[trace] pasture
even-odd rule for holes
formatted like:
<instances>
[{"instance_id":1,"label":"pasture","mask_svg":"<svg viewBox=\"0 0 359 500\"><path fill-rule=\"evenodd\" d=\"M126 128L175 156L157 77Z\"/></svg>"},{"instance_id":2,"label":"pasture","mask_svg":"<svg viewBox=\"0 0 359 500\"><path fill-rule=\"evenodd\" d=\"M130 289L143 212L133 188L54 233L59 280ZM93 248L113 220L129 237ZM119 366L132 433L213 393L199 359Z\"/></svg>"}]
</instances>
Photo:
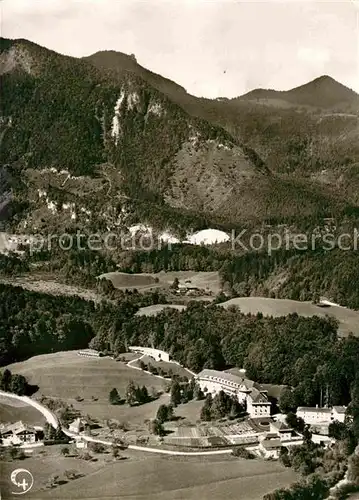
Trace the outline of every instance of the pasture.
<instances>
[{"instance_id":1,"label":"pasture","mask_svg":"<svg viewBox=\"0 0 359 500\"><path fill-rule=\"evenodd\" d=\"M134 500L170 500L183 499L190 500L194 499L213 500L225 499L248 500L261 500L264 494L277 488L286 486L296 480L297 476L292 470L283 468L279 463L256 460L248 461L232 457L161 457L149 454L137 455L132 454L130 459L111 464L84 477L50 491L45 492L44 496L38 496L39 500L43 498L66 499L101 498L105 500L127 498Z\"/></svg>"},{"instance_id":2,"label":"pasture","mask_svg":"<svg viewBox=\"0 0 359 500\"><path fill-rule=\"evenodd\" d=\"M43 426L46 421L43 415L37 410L31 406L20 400L18 400L1 395L0 396L0 423L13 423L21 420L28 425Z\"/></svg>"},{"instance_id":3,"label":"pasture","mask_svg":"<svg viewBox=\"0 0 359 500\"><path fill-rule=\"evenodd\" d=\"M34 483L32 489L24 497L38 500L47 497L47 490L46 485L52 476L59 476L60 480L65 481L64 472L67 470L73 470L84 476L91 474L104 467L104 459L92 462L76 458L62 456L59 450L54 451L54 447L41 448L40 453L35 449L34 455L21 461L2 462L1 466L0 485L2 493L8 495L3 498L16 498L10 494L13 491L18 491L15 486L11 484L10 478L11 472L17 468L24 468L30 471L34 479ZM76 488L76 483L79 479L71 481L70 488ZM61 485L52 491L58 493ZM68 495L68 499L73 498Z\"/></svg>"},{"instance_id":4,"label":"pasture","mask_svg":"<svg viewBox=\"0 0 359 500\"><path fill-rule=\"evenodd\" d=\"M331 316L336 318L339 323L339 335L346 336L351 332L358 337L359 333L359 312L339 306L329 306L321 307L308 302L303 302L286 299L275 299L260 297L245 297L241 298L234 298L220 304L218 306L226 308L237 305L243 314L256 314L260 312L265 316L272 316L274 317L285 316L292 313L296 313L301 316L310 317L315 315L320 317Z\"/></svg>"},{"instance_id":5,"label":"pasture","mask_svg":"<svg viewBox=\"0 0 359 500\"><path fill-rule=\"evenodd\" d=\"M26 376L29 382L39 386L39 390L35 396L43 395L53 398L59 398L71 404L82 413L98 419L110 419L125 420L132 423L143 423L144 419L153 418L160 404L167 401L167 395L163 395L160 399L140 406L130 407L126 405L111 405L108 400L109 391L115 387L119 392L121 397L124 397L127 385L132 380L136 385L145 386L151 391L164 392L168 383L160 378L129 367L124 363L108 358L95 358L79 356L76 351L70 351L32 357L28 360L10 365L9 369L14 373L18 373Z\"/></svg>"},{"instance_id":6,"label":"pasture","mask_svg":"<svg viewBox=\"0 0 359 500\"><path fill-rule=\"evenodd\" d=\"M160 272L151 274L147 273L134 274L119 272L113 272L100 275L99 278L105 278L110 280L115 288L122 289L138 289L138 291L147 291L159 288L168 289L176 277L182 283L186 282L190 285L202 289L206 290L215 294L219 293L221 289L219 276L219 272L174 271L167 272L162 271Z\"/></svg>"}]
</instances>

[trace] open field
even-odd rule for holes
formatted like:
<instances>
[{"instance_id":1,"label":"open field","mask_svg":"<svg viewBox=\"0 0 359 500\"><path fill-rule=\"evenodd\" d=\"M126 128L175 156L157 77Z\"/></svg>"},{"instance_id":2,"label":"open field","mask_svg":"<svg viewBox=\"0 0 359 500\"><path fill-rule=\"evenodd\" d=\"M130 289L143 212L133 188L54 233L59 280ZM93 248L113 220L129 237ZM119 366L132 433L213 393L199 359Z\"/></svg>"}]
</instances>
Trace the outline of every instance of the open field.
<instances>
[{"instance_id":1,"label":"open field","mask_svg":"<svg viewBox=\"0 0 359 500\"><path fill-rule=\"evenodd\" d=\"M243 298L235 298L219 304L219 306L227 308L233 305L239 307L244 314L256 314L260 312L265 316L275 316L273 317L284 316L293 313L297 313L298 315L310 317L316 315L322 317L327 315L335 317L339 322L339 332L342 336L346 336L351 332L358 337L359 333L359 312L339 306L332 306L320 307L308 302L302 302L285 299L275 299L260 297L247 297Z\"/></svg>"},{"instance_id":2,"label":"open field","mask_svg":"<svg viewBox=\"0 0 359 500\"><path fill-rule=\"evenodd\" d=\"M110 280L115 288L120 289L132 289L145 290L153 288L157 288L161 286L160 283L156 282L154 275L149 274L145 273L141 274L132 274L120 272L109 272L99 276L100 280L104 278Z\"/></svg>"},{"instance_id":3,"label":"open field","mask_svg":"<svg viewBox=\"0 0 359 500\"><path fill-rule=\"evenodd\" d=\"M18 286L26 290L58 296L77 296L84 299L96 302L100 302L103 298L93 290L57 282L53 276L48 276L44 275L38 276L33 274L29 275L24 275L20 277L14 277L8 278L4 277L0 277L0 283L14 286Z\"/></svg>"},{"instance_id":4,"label":"open field","mask_svg":"<svg viewBox=\"0 0 359 500\"><path fill-rule=\"evenodd\" d=\"M174 410L174 415L180 417L182 421L183 421L187 424L196 424L197 421L200 421L200 414L202 407L204 403L204 400L201 401L193 400L185 404L181 404L177 406Z\"/></svg>"},{"instance_id":5,"label":"open field","mask_svg":"<svg viewBox=\"0 0 359 500\"><path fill-rule=\"evenodd\" d=\"M265 462L260 460L246 461L229 456L225 458L221 457L202 458L172 457L161 458L147 455L111 464L80 479L47 492L35 498L78 499L113 499L130 498L134 500L169 500L182 499L221 500L226 499L261 500L265 493L277 488L286 486L297 479L296 474L291 470L283 468L280 464L273 462Z\"/></svg>"},{"instance_id":6,"label":"open field","mask_svg":"<svg viewBox=\"0 0 359 500\"><path fill-rule=\"evenodd\" d=\"M140 308L138 312L135 314L138 316L154 316L158 314L167 308L176 309L180 311L181 311L187 308L183 305L167 304L155 304L157 305L153 305Z\"/></svg>"},{"instance_id":7,"label":"open field","mask_svg":"<svg viewBox=\"0 0 359 500\"><path fill-rule=\"evenodd\" d=\"M111 280L115 288L122 289L132 289L136 288L140 291L148 291L152 289L161 288L167 289L173 282L176 277L181 282L188 281L192 286L207 290L216 295L221 290L218 272L175 271L166 272L164 271L160 271L162 272L150 274L146 273L136 274L131 274L119 272L113 272L104 274L98 277Z\"/></svg>"},{"instance_id":8,"label":"open field","mask_svg":"<svg viewBox=\"0 0 359 500\"><path fill-rule=\"evenodd\" d=\"M105 466L104 460L99 460L96 462L92 462L70 457L63 457L58 451L54 452L53 447L40 448L43 455L36 452L36 456L30 457L21 461L1 462L0 487L4 499L13 498L17 498L11 495L12 491L18 491L15 486L11 484L10 477L11 472L17 468L24 468L30 471L34 479L34 484L31 490L25 494L25 498L30 498L37 500L46 497L47 493L46 485L51 476L58 475L61 479L65 480L64 474L65 470L75 470L80 474L87 475L98 471ZM76 484L79 479L71 481L70 488L76 489ZM61 485L52 491L58 493ZM67 498L72 498L70 494Z\"/></svg>"},{"instance_id":9,"label":"open field","mask_svg":"<svg viewBox=\"0 0 359 500\"><path fill-rule=\"evenodd\" d=\"M6 396L0 395L0 423L4 423L15 422L21 420L29 425L43 426L46 421L43 415L38 411L34 408L19 400L16 400L12 398L7 398Z\"/></svg>"},{"instance_id":10,"label":"open field","mask_svg":"<svg viewBox=\"0 0 359 500\"><path fill-rule=\"evenodd\" d=\"M72 404L84 414L90 414L93 418L126 420L132 423L143 423L143 419L155 417L158 406L162 403L167 402L168 396L164 395L158 400L136 407L129 408L125 405L109 405L108 396L110 390L116 386L122 398L130 380L139 385L146 385L149 391L153 388L157 391L164 391L168 382L157 377L129 367L125 364L109 358L94 358L79 356L76 351L36 356L23 362L10 365L9 369L14 373L24 374L30 383L39 385L39 390L35 396L42 394L53 398L59 398ZM84 399L81 401L75 401L77 396Z\"/></svg>"}]
</instances>

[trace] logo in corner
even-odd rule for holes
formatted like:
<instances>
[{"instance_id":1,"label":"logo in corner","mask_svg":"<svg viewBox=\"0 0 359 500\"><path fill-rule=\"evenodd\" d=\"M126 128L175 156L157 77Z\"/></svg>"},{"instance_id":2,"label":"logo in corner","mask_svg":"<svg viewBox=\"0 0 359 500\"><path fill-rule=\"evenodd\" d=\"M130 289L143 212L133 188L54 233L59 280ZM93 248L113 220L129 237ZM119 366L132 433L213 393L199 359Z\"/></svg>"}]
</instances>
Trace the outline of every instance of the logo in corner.
<instances>
[{"instance_id":1,"label":"logo in corner","mask_svg":"<svg viewBox=\"0 0 359 500\"><path fill-rule=\"evenodd\" d=\"M13 495L21 495L26 493L31 490L34 483L34 480L32 475L28 470L21 468L14 470L11 474L10 478L12 483L17 487L17 490L12 492Z\"/></svg>"}]
</instances>

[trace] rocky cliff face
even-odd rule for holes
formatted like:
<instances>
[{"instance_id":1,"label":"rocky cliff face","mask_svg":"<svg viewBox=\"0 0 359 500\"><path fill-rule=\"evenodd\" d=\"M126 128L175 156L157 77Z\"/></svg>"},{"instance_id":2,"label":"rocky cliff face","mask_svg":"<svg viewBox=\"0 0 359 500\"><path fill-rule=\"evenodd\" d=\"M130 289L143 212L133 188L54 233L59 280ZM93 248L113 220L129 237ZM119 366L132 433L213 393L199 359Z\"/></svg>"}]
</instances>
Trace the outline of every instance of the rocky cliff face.
<instances>
[{"instance_id":1,"label":"rocky cliff face","mask_svg":"<svg viewBox=\"0 0 359 500\"><path fill-rule=\"evenodd\" d=\"M270 140L258 132L248 133L251 123L246 105L247 127L246 134L231 123L234 103L212 101L224 115L214 114L209 121L194 115L202 113L195 112L184 98L188 94L179 86L138 66L135 60L126 56L113 66L100 64L101 54L96 56L96 67L92 58L78 59L60 55L24 40L2 40L0 60L3 99L0 161L12 179L12 193L21 209L15 221L23 227L47 230L55 225L107 227L141 221L166 228L181 225L232 224L252 218L260 222L269 218L312 216L340 209L345 202L318 177L289 176L285 168L274 168L271 149L273 141L281 142L280 134L269 134ZM293 153L298 164L306 162L310 142L295 138L291 137ZM202 116L209 117L208 104L198 100L196 105L203 108ZM243 144L243 136L247 137L253 147ZM218 125L223 116L226 130Z\"/></svg>"}]
</instances>

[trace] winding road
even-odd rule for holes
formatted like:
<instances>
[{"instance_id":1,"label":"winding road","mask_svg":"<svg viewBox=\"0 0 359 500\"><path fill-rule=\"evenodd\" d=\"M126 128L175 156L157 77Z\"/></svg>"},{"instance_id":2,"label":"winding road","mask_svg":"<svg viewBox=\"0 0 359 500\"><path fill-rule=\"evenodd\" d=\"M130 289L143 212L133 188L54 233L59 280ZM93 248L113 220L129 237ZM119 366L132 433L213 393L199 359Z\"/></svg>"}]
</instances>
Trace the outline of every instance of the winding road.
<instances>
[{"instance_id":1,"label":"winding road","mask_svg":"<svg viewBox=\"0 0 359 500\"><path fill-rule=\"evenodd\" d=\"M228 448L221 450L190 452L185 452L174 450L167 450L159 448L155 448L133 445L128 445L126 448L131 450L165 455L180 456L197 456L220 455L232 454L232 448ZM54 428L58 428L60 425L58 418L55 414L46 407L38 402L26 396L19 396L15 394L6 392L0 390L0 397L1 395L21 401L33 407L43 414L47 422L51 424ZM81 435L74 433L63 427L62 430L69 438L77 438L81 437L85 441L98 443L110 446L114 443L113 442L94 438L90 436Z\"/></svg>"}]
</instances>

